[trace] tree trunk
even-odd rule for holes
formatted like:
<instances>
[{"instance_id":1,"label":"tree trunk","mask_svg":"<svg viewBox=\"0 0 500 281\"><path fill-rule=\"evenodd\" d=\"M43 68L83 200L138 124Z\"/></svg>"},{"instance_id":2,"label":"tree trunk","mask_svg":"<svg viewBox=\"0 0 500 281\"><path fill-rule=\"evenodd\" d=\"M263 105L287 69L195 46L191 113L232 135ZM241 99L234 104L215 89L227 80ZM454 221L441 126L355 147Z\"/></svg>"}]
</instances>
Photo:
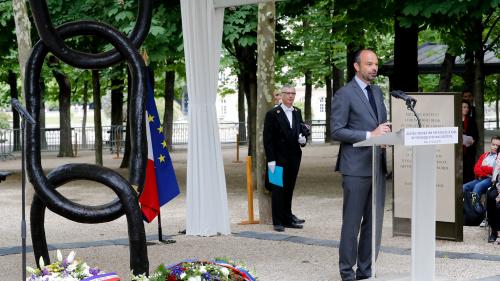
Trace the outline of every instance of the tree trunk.
<instances>
[{"instance_id":1,"label":"tree trunk","mask_svg":"<svg viewBox=\"0 0 500 281\"><path fill-rule=\"evenodd\" d=\"M397 16L394 24L395 28L394 51L394 69L392 83L392 89L397 90L401 90L409 92L417 92L418 90L418 28L415 24L409 28L404 28L400 26Z\"/></svg>"},{"instance_id":2,"label":"tree trunk","mask_svg":"<svg viewBox=\"0 0 500 281\"><path fill-rule=\"evenodd\" d=\"M93 93L94 115L94 122L95 144L95 160L97 165L103 165L102 146L102 133L101 110L101 105L100 82L100 74L98 70L92 70L92 83Z\"/></svg>"},{"instance_id":3,"label":"tree trunk","mask_svg":"<svg viewBox=\"0 0 500 281\"><path fill-rule=\"evenodd\" d=\"M130 103L132 95L131 90L131 76L130 72L127 67L127 86L128 84L127 91L127 112L126 125L125 148L120 168L127 168L129 167L130 157L131 146L130 135L130 113L129 115L130 109Z\"/></svg>"},{"instance_id":4,"label":"tree trunk","mask_svg":"<svg viewBox=\"0 0 500 281\"><path fill-rule=\"evenodd\" d=\"M257 96L256 67L257 63L255 55L255 50L251 47L242 47L237 45L235 48L236 50L236 55L240 72L242 76L243 86L247 103L247 129L248 151L248 156L255 156L255 122L256 108Z\"/></svg>"},{"instance_id":5,"label":"tree trunk","mask_svg":"<svg viewBox=\"0 0 500 281\"><path fill-rule=\"evenodd\" d=\"M21 80L21 92L25 102L27 100L24 86L25 76L25 67L32 48L31 35L31 25L28 14L27 2L23 0L12 0L12 7L15 26L19 67L19 71ZM34 188L29 188L30 184L27 178L27 175L24 175L25 179L28 184L26 200L28 203L32 200L34 192ZM43 121L43 125L45 125L44 115L44 108L43 103L40 109L43 113L40 117L40 121ZM42 134L41 140L42 149L46 144L46 139L44 134ZM44 128L41 123L39 128Z\"/></svg>"},{"instance_id":6,"label":"tree trunk","mask_svg":"<svg viewBox=\"0 0 500 281\"><path fill-rule=\"evenodd\" d=\"M304 114L304 121L309 124L311 124L312 120L311 108L312 88L312 75L311 71L306 71L305 74L305 93Z\"/></svg>"},{"instance_id":7,"label":"tree trunk","mask_svg":"<svg viewBox=\"0 0 500 281\"><path fill-rule=\"evenodd\" d=\"M475 74L474 63L474 51L472 50L467 49L464 56L464 73L462 77L464 82L464 90L469 90L473 93L474 85Z\"/></svg>"},{"instance_id":8,"label":"tree trunk","mask_svg":"<svg viewBox=\"0 0 500 281\"><path fill-rule=\"evenodd\" d=\"M20 140L20 117L18 112L12 107L13 118L14 140L14 151L18 151L21 149ZM10 89L10 95L11 99L16 98L14 99L19 99L18 91L17 86L17 77L15 73L11 70L9 68L8 75L8 82Z\"/></svg>"},{"instance_id":9,"label":"tree trunk","mask_svg":"<svg viewBox=\"0 0 500 281\"><path fill-rule=\"evenodd\" d=\"M259 192L259 218L261 224L272 224L271 195L265 187L266 167L267 163L266 158L263 141L263 128L265 116L268 110L272 108L274 104L274 76L275 66L274 62L275 52L275 3L269 3L259 4L258 13L258 21L257 40L258 44L257 71L257 97L256 132L256 157L255 176L257 183L257 189Z\"/></svg>"},{"instance_id":10,"label":"tree trunk","mask_svg":"<svg viewBox=\"0 0 500 281\"><path fill-rule=\"evenodd\" d=\"M451 83L451 81L453 74L453 69L455 64L455 60L456 56L450 54L450 53L446 52L444 60L442 64L438 89L438 92L449 92Z\"/></svg>"},{"instance_id":11,"label":"tree trunk","mask_svg":"<svg viewBox=\"0 0 500 281\"><path fill-rule=\"evenodd\" d=\"M305 85L305 89L304 112L304 119L305 123L311 124L312 122L311 100L312 94L312 74L311 70L307 69L304 71ZM310 26L308 21L306 17L303 21L303 30L309 30L309 26ZM305 39L307 40L304 41L304 46L303 50L308 50L310 47L310 40Z\"/></svg>"},{"instance_id":12,"label":"tree trunk","mask_svg":"<svg viewBox=\"0 0 500 281\"><path fill-rule=\"evenodd\" d=\"M164 97L165 106L164 104L163 129L163 133L167 142L169 151L173 150L172 149L173 122L174 106L174 97L175 75L175 71L171 70L165 72Z\"/></svg>"},{"instance_id":13,"label":"tree trunk","mask_svg":"<svg viewBox=\"0 0 500 281\"><path fill-rule=\"evenodd\" d=\"M247 100L248 102L248 113L247 117L248 127L248 131L247 135L248 137L249 155L252 156L252 167L256 167L256 154L256 140L257 136L256 131L257 126L256 122L257 108L257 81L256 72L248 72L248 77L244 80L247 82L248 88ZM255 187L257 186L255 173L254 173L252 185Z\"/></svg>"},{"instance_id":14,"label":"tree trunk","mask_svg":"<svg viewBox=\"0 0 500 281\"><path fill-rule=\"evenodd\" d=\"M58 98L59 104L59 112L60 134L60 141L59 152L57 157L74 157L72 145L71 116L70 108L71 104L71 87L70 82L68 78L65 74L58 70L54 69L52 72L58 84L59 88L59 94Z\"/></svg>"},{"instance_id":15,"label":"tree trunk","mask_svg":"<svg viewBox=\"0 0 500 281\"><path fill-rule=\"evenodd\" d=\"M484 144L486 140L484 138L484 92L485 84L483 40L482 35L484 31L481 18L474 18L470 20L470 27L469 32L466 36L470 42L468 45L473 47L466 50L465 65L466 63L466 72L464 75L464 82L466 85L466 89L471 90L474 97L475 113L475 121L478 129L478 144L476 147L476 158L484 152ZM471 61L473 60L473 67Z\"/></svg>"},{"instance_id":16,"label":"tree trunk","mask_svg":"<svg viewBox=\"0 0 500 281\"><path fill-rule=\"evenodd\" d=\"M346 52L347 52L346 56L347 64L347 80L349 81L354 78L355 73L354 64L355 54L360 48L357 44L350 42L347 46Z\"/></svg>"},{"instance_id":17,"label":"tree trunk","mask_svg":"<svg viewBox=\"0 0 500 281\"><path fill-rule=\"evenodd\" d=\"M88 80L85 79L83 85L83 103L82 105L83 109L82 128L81 139L82 137L82 147L85 148L87 147L86 132L87 111L88 107Z\"/></svg>"},{"instance_id":18,"label":"tree trunk","mask_svg":"<svg viewBox=\"0 0 500 281\"><path fill-rule=\"evenodd\" d=\"M476 115L476 123L479 128L484 128L484 90L485 86L484 63L484 52L481 46L481 50L476 50L475 55L475 75L474 96ZM476 155L481 155L484 151L484 141L480 141L477 146ZM484 129L478 130L479 136L479 140L485 140L484 135Z\"/></svg>"},{"instance_id":19,"label":"tree trunk","mask_svg":"<svg viewBox=\"0 0 500 281\"><path fill-rule=\"evenodd\" d=\"M239 140L247 140L245 128L245 124L246 120L245 115L245 97L244 84L243 79L244 81L243 75L239 72L237 76L238 80L238 111L239 133Z\"/></svg>"},{"instance_id":20,"label":"tree trunk","mask_svg":"<svg viewBox=\"0 0 500 281\"><path fill-rule=\"evenodd\" d=\"M123 102L124 80L121 78L115 78L111 80L111 115L110 144L116 148L117 150L120 149L122 140L121 133L122 135L122 127L121 127L123 120Z\"/></svg>"},{"instance_id":21,"label":"tree trunk","mask_svg":"<svg viewBox=\"0 0 500 281\"><path fill-rule=\"evenodd\" d=\"M13 0L12 3L16 34L18 50L18 59L20 67L20 73L22 89L24 89L24 82L25 66L30 54L32 46L31 41L31 26L28 15L26 1L20 0Z\"/></svg>"},{"instance_id":22,"label":"tree trunk","mask_svg":"<svg viewBox=\"0 0 500 281\"><path fill-rule=\"evenodd\" d=\"M326 125L325 138L325 142L331 142L330 135L331 126L330 119L331 115L334 114L331 110L331 104L333 96L337 90L341 88L344 84L344 71L338 68L334 65L332 65L332 70L331 79L329 75L328 78L327 90L326 105Z\"/></svg>"}]
</instances>

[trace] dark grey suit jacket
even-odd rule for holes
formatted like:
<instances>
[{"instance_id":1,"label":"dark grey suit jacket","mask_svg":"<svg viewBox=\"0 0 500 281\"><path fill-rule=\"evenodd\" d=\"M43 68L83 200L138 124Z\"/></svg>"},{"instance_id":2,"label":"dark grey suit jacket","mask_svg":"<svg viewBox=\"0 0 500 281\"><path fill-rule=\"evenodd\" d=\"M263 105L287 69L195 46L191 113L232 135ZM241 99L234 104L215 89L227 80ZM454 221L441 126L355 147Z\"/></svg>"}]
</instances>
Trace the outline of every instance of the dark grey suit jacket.
<instances>
[{"instance_id":1,"label":"dark grey suit jacket","mask_svg":"<svg viewBox=\"0 0 500 281\"><path fill-rule=\"evenodd\" d=\"M383 94L378 86L372 84L372 90L377 108L378 116L376 116L370 104L363 91L354 79L338 90L333 97L331 107L331 138L341 142L335 170L345 175L356 176L371 176L372 172L372 147L353 147L354 143L362 141L366 139L366 133L375 129L378 125L387 121L387 112L383 100ZM379 146L376 151L383 164L382 168L385 169L385 157Z\"/></svg>"}]
</instances>

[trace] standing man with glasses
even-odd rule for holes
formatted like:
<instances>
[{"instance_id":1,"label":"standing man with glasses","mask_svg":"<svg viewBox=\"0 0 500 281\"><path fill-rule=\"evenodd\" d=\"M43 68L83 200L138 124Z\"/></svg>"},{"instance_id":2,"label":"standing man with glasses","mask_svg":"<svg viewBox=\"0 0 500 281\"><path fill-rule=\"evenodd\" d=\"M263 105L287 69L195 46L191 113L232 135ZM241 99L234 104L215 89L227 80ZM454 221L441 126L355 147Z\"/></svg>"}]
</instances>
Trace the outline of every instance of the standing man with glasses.
<instances>
[{"instance_id":1,"label":"standing man with glasses","mask_svg":"<svg viewBox=\"0 0 500 281\"><path fill-rule=\"evenodd\" d=\"M340 274L343 281L361 280L370 278L372 274L372 199L372 147L353 147L353 144L374 137L391 132L390 125L387 121L387 112L383 100L383 94L378 86L372 85L372 81L376 78L378 69L378 58L372 50L364 49L356 52L354 66L357 74L350 82L336 92L332 100L331 111L331 138L341 142L335 170L341 172L342 176L343 198L343 217L339 250L339 264ZM376 150L378 160L376 170L378 182L376 188L377 211L376 234L376 250L377 256L380 248L381 235L385 197L385 151L378 146ZM356 273L352 268L357 264Z\"/></svg>"},{"instance_id":2,"label":"standing man with glasses","mask_svg":"<svg viewBox=\"0 0 500 281\"><path fill-rule=\"evenodd\" d=\"M266 113L263 134L263 141L267 160L266 183L266 188L272 192L272 214L274 230L281 232L285 230L285 227L292 228L303 228L303 224L305 220L297 218L292 212L292 198L298 172L300 165L302 152L300 148L306 145L307 139L302 129L303 122L300 109L293 106L296 94L295 88L286 84L281 91L281 103ZM283 168L283 186L275 185L269 181L268 173L274 173L278 166Z\"/></svg>"}]
</instances>

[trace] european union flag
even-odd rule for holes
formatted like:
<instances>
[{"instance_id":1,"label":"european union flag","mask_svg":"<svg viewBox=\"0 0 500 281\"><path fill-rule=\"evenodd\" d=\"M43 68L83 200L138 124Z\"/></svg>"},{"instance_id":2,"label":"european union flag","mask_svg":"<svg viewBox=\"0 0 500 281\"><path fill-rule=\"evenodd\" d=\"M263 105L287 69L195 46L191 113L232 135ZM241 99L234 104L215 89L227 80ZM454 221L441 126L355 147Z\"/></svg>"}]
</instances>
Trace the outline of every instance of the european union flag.
<instances>
[{"instance_id":1,"label":"european union flag","mask_svg":"<svg viewBox=\"0 0 500 281\"><path fill-rule=\"evenodd\" d=\"M163 134L163 128L161 125L154 98L154 94L150 79L147 79L146 121L146 129L148 145L148 158L144 188L139 198L141 205L141 210L146 220L150 223L160 212L160 207L174 198L180 193L173 166L167 147L167 143Z\"/></svg>"}]
</instances>

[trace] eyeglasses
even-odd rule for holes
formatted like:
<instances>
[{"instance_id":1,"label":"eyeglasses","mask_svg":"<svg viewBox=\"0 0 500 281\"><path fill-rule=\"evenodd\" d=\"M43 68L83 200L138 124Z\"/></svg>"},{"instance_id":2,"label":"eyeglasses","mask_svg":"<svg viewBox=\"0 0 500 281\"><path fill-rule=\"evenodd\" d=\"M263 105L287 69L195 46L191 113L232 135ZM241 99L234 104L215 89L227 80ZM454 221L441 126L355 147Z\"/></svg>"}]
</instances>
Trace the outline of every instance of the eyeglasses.
<instances>
[{"instance_id":1,"label":"eyeglasses","mask_svg":"<svg viewBox=\"0 0 500 281\"><path fill-rule=\"evenodd\" d=\"M296 92L282 92L282 94L295 95L296 95Z\"/></svg>"}]
</instances>

